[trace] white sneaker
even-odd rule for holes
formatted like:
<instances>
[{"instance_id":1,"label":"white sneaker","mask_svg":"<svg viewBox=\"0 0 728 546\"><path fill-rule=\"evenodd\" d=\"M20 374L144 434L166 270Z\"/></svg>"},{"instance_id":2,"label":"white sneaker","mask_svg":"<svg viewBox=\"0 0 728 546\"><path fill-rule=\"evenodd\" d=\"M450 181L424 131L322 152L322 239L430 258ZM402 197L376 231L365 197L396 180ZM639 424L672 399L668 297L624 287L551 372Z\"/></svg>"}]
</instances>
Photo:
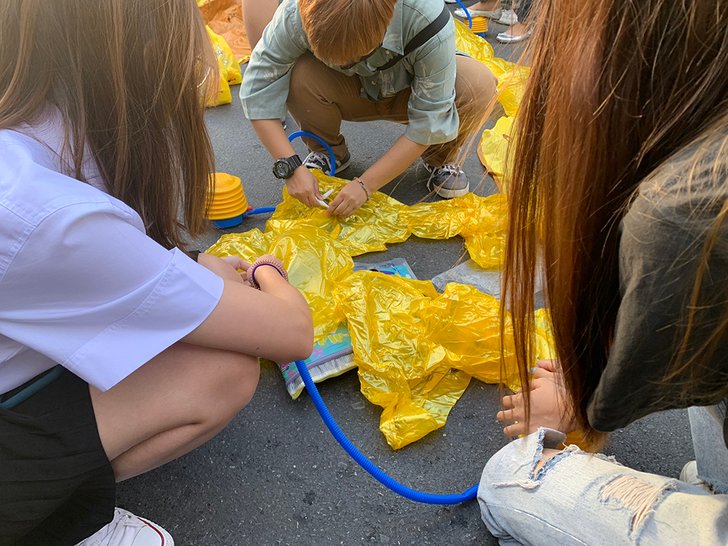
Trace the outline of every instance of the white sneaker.
<instances>
[{"instance_id":1,"label":"white sneaker","mask_svg":"<svg viewBox=\"0 0 728 546\"><path fill-rule=\"evenodd\" d=\"M697 463L694 459L685 464L680 473L679 480L690 484L699 486L708 492L713 494L713 491L709 484L698 477Z\"/></svg>"},{"instance_id":2,"label":"white sneaker","mask_svg":"<svg viewBox=\"0 0 728 546\"><path fill-rule=\"evenodd\" d=\"M501 18L497 20L496 23L508 26L514 25L514 24L518 23L518 19L517 15L514 10L508 9L502 11Z\"/></svg>"},{"instance_id":3,"label":"white sneaker","mask_svg":"<svg viewBox=\"0 0 728 546\"><path fill-rule=\"evenodd\" d=\"M94 534L75 546L174 546L174 540L166 530L151 521L141 518L123 509L116 507L112 521Z\"/></svg>"},{"instance_id":4,"label":"white sneaker","mask_svg":"<svg viewBox=\"0 0 728 546\"><path fill-rule=\"evenodd\" d=\"M486 10L468 9L468 13L464 10L461 7L453 11L453 15L454 15L460 18L466 19L469 13L471 17L485 17L492 20L499 20L502 16L502 10L498 8L494 10Z\"/></svg>"}]
</instances>

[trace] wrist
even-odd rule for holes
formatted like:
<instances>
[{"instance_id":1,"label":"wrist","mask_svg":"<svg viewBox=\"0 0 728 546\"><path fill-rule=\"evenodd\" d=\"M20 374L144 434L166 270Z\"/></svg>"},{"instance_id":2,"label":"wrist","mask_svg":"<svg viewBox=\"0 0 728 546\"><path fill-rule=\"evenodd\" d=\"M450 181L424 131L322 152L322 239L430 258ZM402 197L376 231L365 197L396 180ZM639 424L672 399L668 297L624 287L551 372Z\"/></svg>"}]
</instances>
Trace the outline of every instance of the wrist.
<instances>
[{"instance_id":1,"label":"wrist","mask_svg":"<svg viewBox=\"0 0 728 546\"><path fill-rule=\"evenodd\" d=\"M248 272L248 279L249 283L253 288L260 289L260 285L256 279L255 274L261 268L270 269L274 269L284 280L288 280L287 272L282 261L272 256L263 256L255 260Z\"/></svg>"},{"instance_id":2,"label":"wrist","mask_svg":"<svg viewBox=\"0 0 728 546\"><path fill-rule=\"evenodd\" d=\"M368 187L367 183L362 178L358 177L354 177L353 182L357 183L365 195L366 197L366 201L368 201L371 197L372 190Z\"/></svg>"}]
</instances>

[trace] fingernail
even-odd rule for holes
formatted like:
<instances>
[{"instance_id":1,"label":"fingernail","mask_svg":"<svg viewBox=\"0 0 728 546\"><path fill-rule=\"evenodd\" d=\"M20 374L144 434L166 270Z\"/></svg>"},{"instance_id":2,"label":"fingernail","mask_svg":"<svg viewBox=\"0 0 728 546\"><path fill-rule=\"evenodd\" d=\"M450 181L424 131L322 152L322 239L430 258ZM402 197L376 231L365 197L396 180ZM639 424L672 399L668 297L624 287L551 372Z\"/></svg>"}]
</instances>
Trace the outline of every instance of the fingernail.
<instances>
[{"instance_id":1,"label":"fingernail","mask_svg":"<svg viewBox=\"0 0 728 546\"><path fill-rule=\"evenodd\" d=\"M529 373L532 374L534 374L537 370L539 368L535 367L533 367L529 369Z\"/></svg>"}]
</instances>

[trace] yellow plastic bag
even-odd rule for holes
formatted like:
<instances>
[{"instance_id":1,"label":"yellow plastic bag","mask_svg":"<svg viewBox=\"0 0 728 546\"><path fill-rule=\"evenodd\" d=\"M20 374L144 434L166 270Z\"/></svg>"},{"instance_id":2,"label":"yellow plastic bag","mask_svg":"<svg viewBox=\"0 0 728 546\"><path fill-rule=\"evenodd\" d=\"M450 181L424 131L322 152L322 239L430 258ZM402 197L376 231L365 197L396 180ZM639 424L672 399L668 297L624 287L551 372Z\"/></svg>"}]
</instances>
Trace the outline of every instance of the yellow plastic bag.
<instances>
[{"instance_id":1,"label":"yellow plastic bag","mask_svg":"<svg viewBox=\"0 0 728 546\"><path fill-rule=\"evenodd\" d=\"M369 201L345 221L329 216L323 208L311 208L290 197L284 187L283 200L266 224L266 230L278 233L284 233L296 225L305 225L318 227L345 246L352 257L369 252L386 250L386 245L405 241L411 234L407 224L399 217L406 206L386 195L380 192L374 192ZM312 171L318 180L322 194L331 188L336 193L350 181L329 176L317 169Z\"/></svg>"},{"instance_id":2,"label":"yellow plastic bag","mask_svg":"<svg viewBox=\"0 0 728 546\"><path fill-rule=\"evenodd\" d=\"M468 25L457 19L454 19L455 25L455 30L456 50L463 52L481 62L486 64L494 59L494 50L488 41L479 37L472 32Z\"/></svg>"},{"instance_id":3,"label":"yellow plastic bag","mask_svg":"<svg viewBox=\"0 0 728 546\"><path fill-rule=\"evenodd\" d=\"M232 51L223 37L217 34L208 26L205 27L210 38L218 64L219 72L219 87L217 95L208 99L207 106L217 106L223 104L228 104L232 102L232 98L230 89L230 85L240 84L242 81L242 75L240 67Z\"/></svg>"},{"instance_id":4,"label":"yellow plastic bag","mask_svg":"<svg viewBox=\"0 0 728 546\"><path fill-rule=\"evenodd\" d=\"M360 270L338 284L334 292L335 299L347 321L364 395L372 402L385 408L380 419L380 429L391 447L398 449L444 425L448 414L467 386L471 375L488 382L498 382L501 374L499 302L470 286L452 283L448 285L444 294L437 293L430 281L415 281ZM507 354L506 364L511 360Z\"/></svg>"},{"instance_id":5,"label":"yellow plastic bag","mask_svg":"<svg viewBox=\"0 0 728 546\"><path fill-rule=\"evenodd\" d=\"M309 225L293 226L284 233L267 232L262 234L257 228L244 233L224 234L207 252L220 257L229 256L237 256L252 263L261 254L273 254L284 262L292 285L302 292L312 310L316 341L320 341L335 330L343 321L343 316L338 313L332 302L332 286L350 274L353 269L353 261L343 245L328 236L317 227Z\"/></svg>"},{"instance_id":6,"label":"yellow plastic bag","mask_svg":"<svg viewBox=\"0 0 728 546\"><path fill-rule=\"evenodd\" d=\"M465 245L471 258L480 266L487 269L500 267L505 241L505 232L507 224L507 204L503 195L495 195L482 197L469 193L459 198L431 203L422 203L406 208L402 214L409 224L413 234L421 238L444 239L460 234L465 240Z\"/></svg>"},{"instance_id":7,"label":"yellow plastic bag","mask_svg":"<svg viewBox=\"0 0 728 546\"><path fill-rule=\"evenodd\" d=\"M519 106L526 88L527 80L530 72L530 68L525 66L512 65L498 77L499 80L497 88L498 92L498 100L502 105L507 116L513 117L517 114Z\"/></svg>"},{"instance_id":8,"label":"yellow plastic bag","mask_svg":"<svg viewBox=\"0 0 728 546\"><path fill-rule=\"evenodd\" d=\"M512 116L516 113L530 69L495 56L492 46L485 40L475 35L465 23L455 20L456 38L456 49L465 53L487 66L498 80L498 94L497 99L503 107L507 115Z\"/></svg>"},{"instance_id":9,"label":"yellow plastic bag","mask_svg":"<svg viewBox=\"0 0 728 546\"><path fill-rule=\"evenodd\" d=\"M491 174L499 187L500 192L506 193L508 186L507 175L510 171L508 153L512 140L512 134L514 118L505 116L498 119L493 129L487 129L483 131L478 148L478 155L482 163Z\"/></svg>"},{"instance_id":10,"label":"yellow plastic bag","mask_svg":"<svg viewBox=\"0 0 728 546\"><path fill-rule=\"evenodd\" d=\"M471 377L490 382L502 381L512 389L518 388L518 374L514 363L510 325L506 319L503 363L500 354L501 334L497 300L469 286L449 283L444 294L438 294L430 281L415 281L368 271L353 272L352 255L385 248L387 243L403 241L413 233L421 237L446 238L461 234L472 257L480 263L497 264L500 260L507 211L504 194L483 198L471 194L452 200L406 206L378 192L352 218L342 221L328 216L324 210L305 207L284 192L284 201L269 220L265 234L258 230L224 235L208 251L219 256L236 255L250 261L264 253L273 253L286 263L292 284L302 291L313 311L316 341L326 338L345 321L350 334L362 392L371 402L383 407L379 426L391 447L398 449L443 426L452 407L466 389ZM553 353L547 314L537 315L537 342L539 359ZM315 172L322 190L341 188L347 181Z\"/></svg>"}]
</instances>

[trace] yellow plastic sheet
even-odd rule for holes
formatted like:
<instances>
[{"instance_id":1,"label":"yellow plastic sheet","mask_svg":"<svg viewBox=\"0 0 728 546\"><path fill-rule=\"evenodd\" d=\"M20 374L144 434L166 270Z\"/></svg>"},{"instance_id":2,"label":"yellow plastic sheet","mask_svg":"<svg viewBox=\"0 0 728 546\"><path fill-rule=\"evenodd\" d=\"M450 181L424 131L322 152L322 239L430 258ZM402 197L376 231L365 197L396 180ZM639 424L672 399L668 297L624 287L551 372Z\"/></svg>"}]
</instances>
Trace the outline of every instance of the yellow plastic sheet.
<instances>
[{"instance_id":1,"label":"yellow plastic sheet","mask_svg":"<svg viewBox=\"0 0 728 546\"><path fill-rule=\"evenodd\" d=\"M380 192L374 192L369 201L347 220L341 221L328 215L323 208L311 208L290 197L284 187L283 200L266 224L266 230L278 233L284 233L296 225L316 226L344 245L352 257L369 252L386 250L388 244L405 241L411 234L409 228L400 216L406 206ZM325 175L321 170L313 170L322 193L332 188L336 194L349 181Z\"/></svg>"},{"instance_id":2,"label":"yellow plastic sheet","mask_svg":"<svg viewBox=\"0 0 728 546\"><path fill-rule=\"evenodd\" d=\"M470 193L455 199L407 206L380 192L374 192L370 200L349 218L343 221L328 215L324 209L307 207L288 195L284 188L283 201L266 224L266 232L285 233L295 226L310 226L318 228L343 245L352 257L370 252L386 250L388 244L403 242L413 235L423 238L444 239L458 235L462 235L471 258L484 268L496 267L500 264L505 232L507 207L503 195L481 197ZM319 170L314 170L322 193L330 189L338 191L349 181L325 175Z\"/></svg>"},{"instance_id":3,"label":"yellow plastic sheet","mask_svg":"<svg viewBox=\"0 0 728 546\"><path fill-rule=\"evenodd\" d=\"M460 198L430 203L421 203L407 208L403 213L414 235L422 238L443 239L458 235L463 237L470 257L480 266L487 269L497 268L501 265L507 224L507 204L504 196L499 194L483 197L470 193Z\"/></svg>"},{"instance_id":4,"label":"yellow plastic sheet","mask_svg":"<svg viewBox=\"0 0 728 546\"><path fill-rule=\"evenodd\" d=\"M242 75L240 67L231 49L223 37L217 34L208 26L205 27L210 38L218 64L219 72L219 86L217 95L208 99L207 106L217 106L223 104L228 104L232 102L232 98L230 89L230 85L240 84L242 81Z\"/></svg>"},{"instance_id":5,"label":"yellow plastic sheet","mask_svg":"<svg viewBox=\"0 0 728 546\"><path fill-rule=\"evenodd\" d=\"M525 66L518 65L495 56L492 46L485 40L475 35L463 22L455 20L456 40L456 49L465 53L487 66L498 80L498 93L497 100L503 107L507 116L514 116L517 111L525 86L530 69Z\"/></svg>"},{"instance_id":6,"label":"yellow plastic sheet","mask_svg":"<svg viewBox=\"0 0 728 546\"><path fill-rule=\"evenodd\" d=\"M351 337L363 393L369 401L384 408L380 420L380 428L391 448L398 449L445 425L449 412L466 388L471 377L495 384L501 380L501 366L499 302L494 298L470 286L454 283L448 284L443 294L437 293L430 281L416 281L359 270L336 285L334 299L345 317ZM514 361L508 322L504 367L504 375L507 386L514 390L518 387L518 376Z\"/></svg>"},{"instance_id":7,"label":"yellow plastic sheet","mask_svg":"<svg viewBox=\"0 0 728 546\"><path fill-rule=\"evenodd\" d=\"M508 155L512 139L513 124L514 118L505 116L498 119L493 129L487 129L483 131L478 149L478 155L482 163L491 174L498 184L500 191L506 193L508 185L507 175L510 171Z\"/></svg>"},{"instance_id":8,"label":"yellow plastic sheet","mask_svg":"<svg viewBox=\"0 0 728 546\"><path fill-rule=\"evenodd\" d=\"M332 303L332 286L350 274L353 269L353 261L345 247L315 226L307 225L296 225L283 234L271 232L262 233L257 228L244 233L224 234L207 252L220 257L229 256L238 256L250 263L263 254L273 254L284 262L292 285L297 287L303 294L312 310L315 340L320 341L335 330L344 320Z\"/></svg>"},{"instance_id":9,"label":"yellow plastic sheet","mask_svg":"<svg viewBox=\"0 0 728 546\"><path fill-rule=\"evenodd\" d=\"M378 192L354 215L344 222L328 216L324 210L305 207L284 192L284 199L268 222L265 234L257 230L223 235L208 251L219 256L236 255L248 261L269 252L284 260L292 284L303 292L314 316L316 342L322 340L345 321L350 334L363 394L373 403L383 407L379 426L390 446L396 450L443 426L451 409L474 377L489 382L503 381L510 389L518 389L518 375L514 364L510 323L506 322L503 363L500 354L501 337L498 301L468 285L450 283L443 294L438 293L430 281L415 281L368 271L353 272L352 256L386 248L387 244L405 240L411 235L439 239L462 235L472 258L486 268L500 264L507 211L504 194L484 198L471 194L456 199L407 206ZM537 315L537 357L548 358L552 353L548 316L543 312ZM340 188L348 182L313 171L323 191Z\"/></svg>"}]
</instances>

